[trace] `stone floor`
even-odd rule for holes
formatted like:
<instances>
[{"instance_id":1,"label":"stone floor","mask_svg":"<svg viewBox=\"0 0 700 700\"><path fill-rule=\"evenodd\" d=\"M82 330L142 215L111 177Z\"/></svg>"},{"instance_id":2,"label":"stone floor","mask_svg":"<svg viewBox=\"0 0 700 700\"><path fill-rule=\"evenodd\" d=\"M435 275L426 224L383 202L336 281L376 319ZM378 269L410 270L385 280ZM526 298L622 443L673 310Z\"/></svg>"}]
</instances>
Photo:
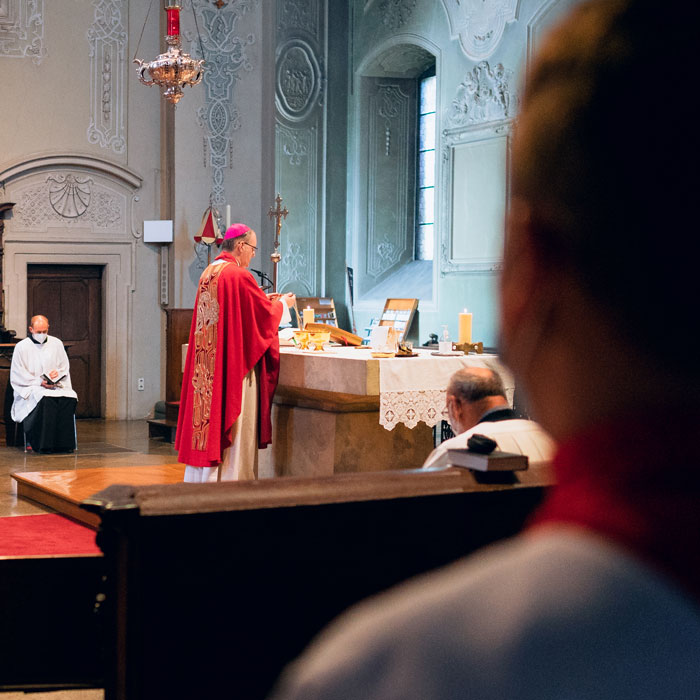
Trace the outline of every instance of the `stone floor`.
<instances>
[{"instance_id":1,"label":"stone floor","mask_svg":"<svg viewBox=\"0 0 700 700\"><path fill-rule=\"evenodd\" d=\"M15 481L10 477L11 473L21 471L65 470L105 466L130 466L166 464L176 462L176 454L171 444L158 439L149 439L147 421L112 421L84 419L77 421L78 452L70 455L41 455L24 452L22 448L0 446L0 517L37 514L47 512L45 507L17 497ZM28 694L20 692L0 692L0 700L103 700L104 692L100 689L50 692L40 692Z\"/></svg>"},{"instance_id":2,"label":"stone floor","mask_svg":"<svg viewBox=\"0 0 700 700\"><path fill-rule=\"evenodd\" d=\"M47 512L46 507L16 497L16 482L10 477L10 473L23 471L70 470L92 467L156 465L177 462L177 457L172 445L160 439L149 439L147 421L108 421L97 419L82 419L77 421L78 452L68 455L42 455L26 452L21 448L0 446L0 516L26 515Z\"/></svg>"}]
</instances>

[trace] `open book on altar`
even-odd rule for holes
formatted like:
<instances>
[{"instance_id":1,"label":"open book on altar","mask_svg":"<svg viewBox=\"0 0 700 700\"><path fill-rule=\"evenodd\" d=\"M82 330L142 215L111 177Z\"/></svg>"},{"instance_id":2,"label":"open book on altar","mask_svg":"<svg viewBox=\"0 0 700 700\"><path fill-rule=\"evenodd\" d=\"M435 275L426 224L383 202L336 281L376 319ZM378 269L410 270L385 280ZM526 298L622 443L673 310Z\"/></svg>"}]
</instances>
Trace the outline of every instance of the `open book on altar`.
<instances>
[{"instance_id":1,"label":"open book on altar","mask_svg":"<svg viewBox=\"0 0 700 700\"><path fill-rule=\"evenodd\" d=\"M362 345L362 338L348 331L346 331L335 326L319 323L307 323L304 329L313 332L330 332L331 336L331 340L339 343L343 345L358 346Z\"/></svg>"}]
</instances>

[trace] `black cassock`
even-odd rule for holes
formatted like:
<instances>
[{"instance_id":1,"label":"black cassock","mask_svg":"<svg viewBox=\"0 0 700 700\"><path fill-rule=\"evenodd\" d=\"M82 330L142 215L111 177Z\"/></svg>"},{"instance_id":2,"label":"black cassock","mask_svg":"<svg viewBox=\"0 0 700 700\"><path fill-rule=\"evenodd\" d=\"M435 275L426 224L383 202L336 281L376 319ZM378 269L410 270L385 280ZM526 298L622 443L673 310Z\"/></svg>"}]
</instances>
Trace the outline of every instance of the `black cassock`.
<instances>
[{"instance_id":1,"label":"black cassock","mask_svg":"<svg viewBox=\"0 0 700 700\"><path fill-rule=\"evenodd\" d=\"M26 438L33 451L42 452L69 452L75 450L76 445L75 438L74 418L77 402L75 398L62 396L56 397L44 396L22 423Z\"/></svg>"}]
</instances>

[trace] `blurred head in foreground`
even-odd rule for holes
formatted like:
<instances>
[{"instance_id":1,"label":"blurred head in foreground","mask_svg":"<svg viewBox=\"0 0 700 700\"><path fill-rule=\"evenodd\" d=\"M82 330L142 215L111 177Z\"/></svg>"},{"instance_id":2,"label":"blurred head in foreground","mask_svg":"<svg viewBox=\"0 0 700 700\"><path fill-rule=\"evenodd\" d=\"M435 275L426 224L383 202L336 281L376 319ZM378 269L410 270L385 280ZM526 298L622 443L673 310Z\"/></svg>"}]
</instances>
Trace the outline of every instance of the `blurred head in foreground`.
<instances>
[{"instance_id":1,"label":"blurred head in foreground","mask_svg":"<svg viewBox=\"0 0 700 700\"><path fill-rule=\"evenodd\" d=\"M693 333L700 280L695 268L699 248L695 208L698 159L698 133L693 112L687 105L687 67L693 65L695 50L690 28L698 26L697 4L674 1L662 8L656 2L609 0L581 5L544 43L529 74L513 143L512 198L501 287L501 329L503 354L527 393L534 416L559 440L594 423L629 411L697 401L700 365L686 348ZM659 37L674 36L659 52Z\"/></svg>"}]
</instances>

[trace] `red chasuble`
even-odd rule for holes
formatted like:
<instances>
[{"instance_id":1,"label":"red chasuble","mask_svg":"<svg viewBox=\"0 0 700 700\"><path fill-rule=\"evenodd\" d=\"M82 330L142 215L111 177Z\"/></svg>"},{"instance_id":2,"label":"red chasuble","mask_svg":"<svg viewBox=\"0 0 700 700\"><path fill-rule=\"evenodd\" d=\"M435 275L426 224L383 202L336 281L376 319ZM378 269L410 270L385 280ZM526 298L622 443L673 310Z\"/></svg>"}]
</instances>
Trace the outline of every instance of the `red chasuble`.
<instances>
[{"instance_id":1,"label":"red chasuble","mask_svg":"<svg viewBox=\"0 0 700 700\"><path fill-rule=\"evenodd\" d=\"M259 288L250 272L239 266L233 256L225 252L215 258L225 262L208 266L200 278L190 334L182 387L175 447L178 451L180 462L193 466L212 467L221 463L223 450L231 445L231 429L241 412L242 382L247 373L259 363L258 394L258 443L261 448L271 443L271 404L279 373L279 353L278 328L283 309L278 302L271 302Z\"/></svg>"}]
</instances>

